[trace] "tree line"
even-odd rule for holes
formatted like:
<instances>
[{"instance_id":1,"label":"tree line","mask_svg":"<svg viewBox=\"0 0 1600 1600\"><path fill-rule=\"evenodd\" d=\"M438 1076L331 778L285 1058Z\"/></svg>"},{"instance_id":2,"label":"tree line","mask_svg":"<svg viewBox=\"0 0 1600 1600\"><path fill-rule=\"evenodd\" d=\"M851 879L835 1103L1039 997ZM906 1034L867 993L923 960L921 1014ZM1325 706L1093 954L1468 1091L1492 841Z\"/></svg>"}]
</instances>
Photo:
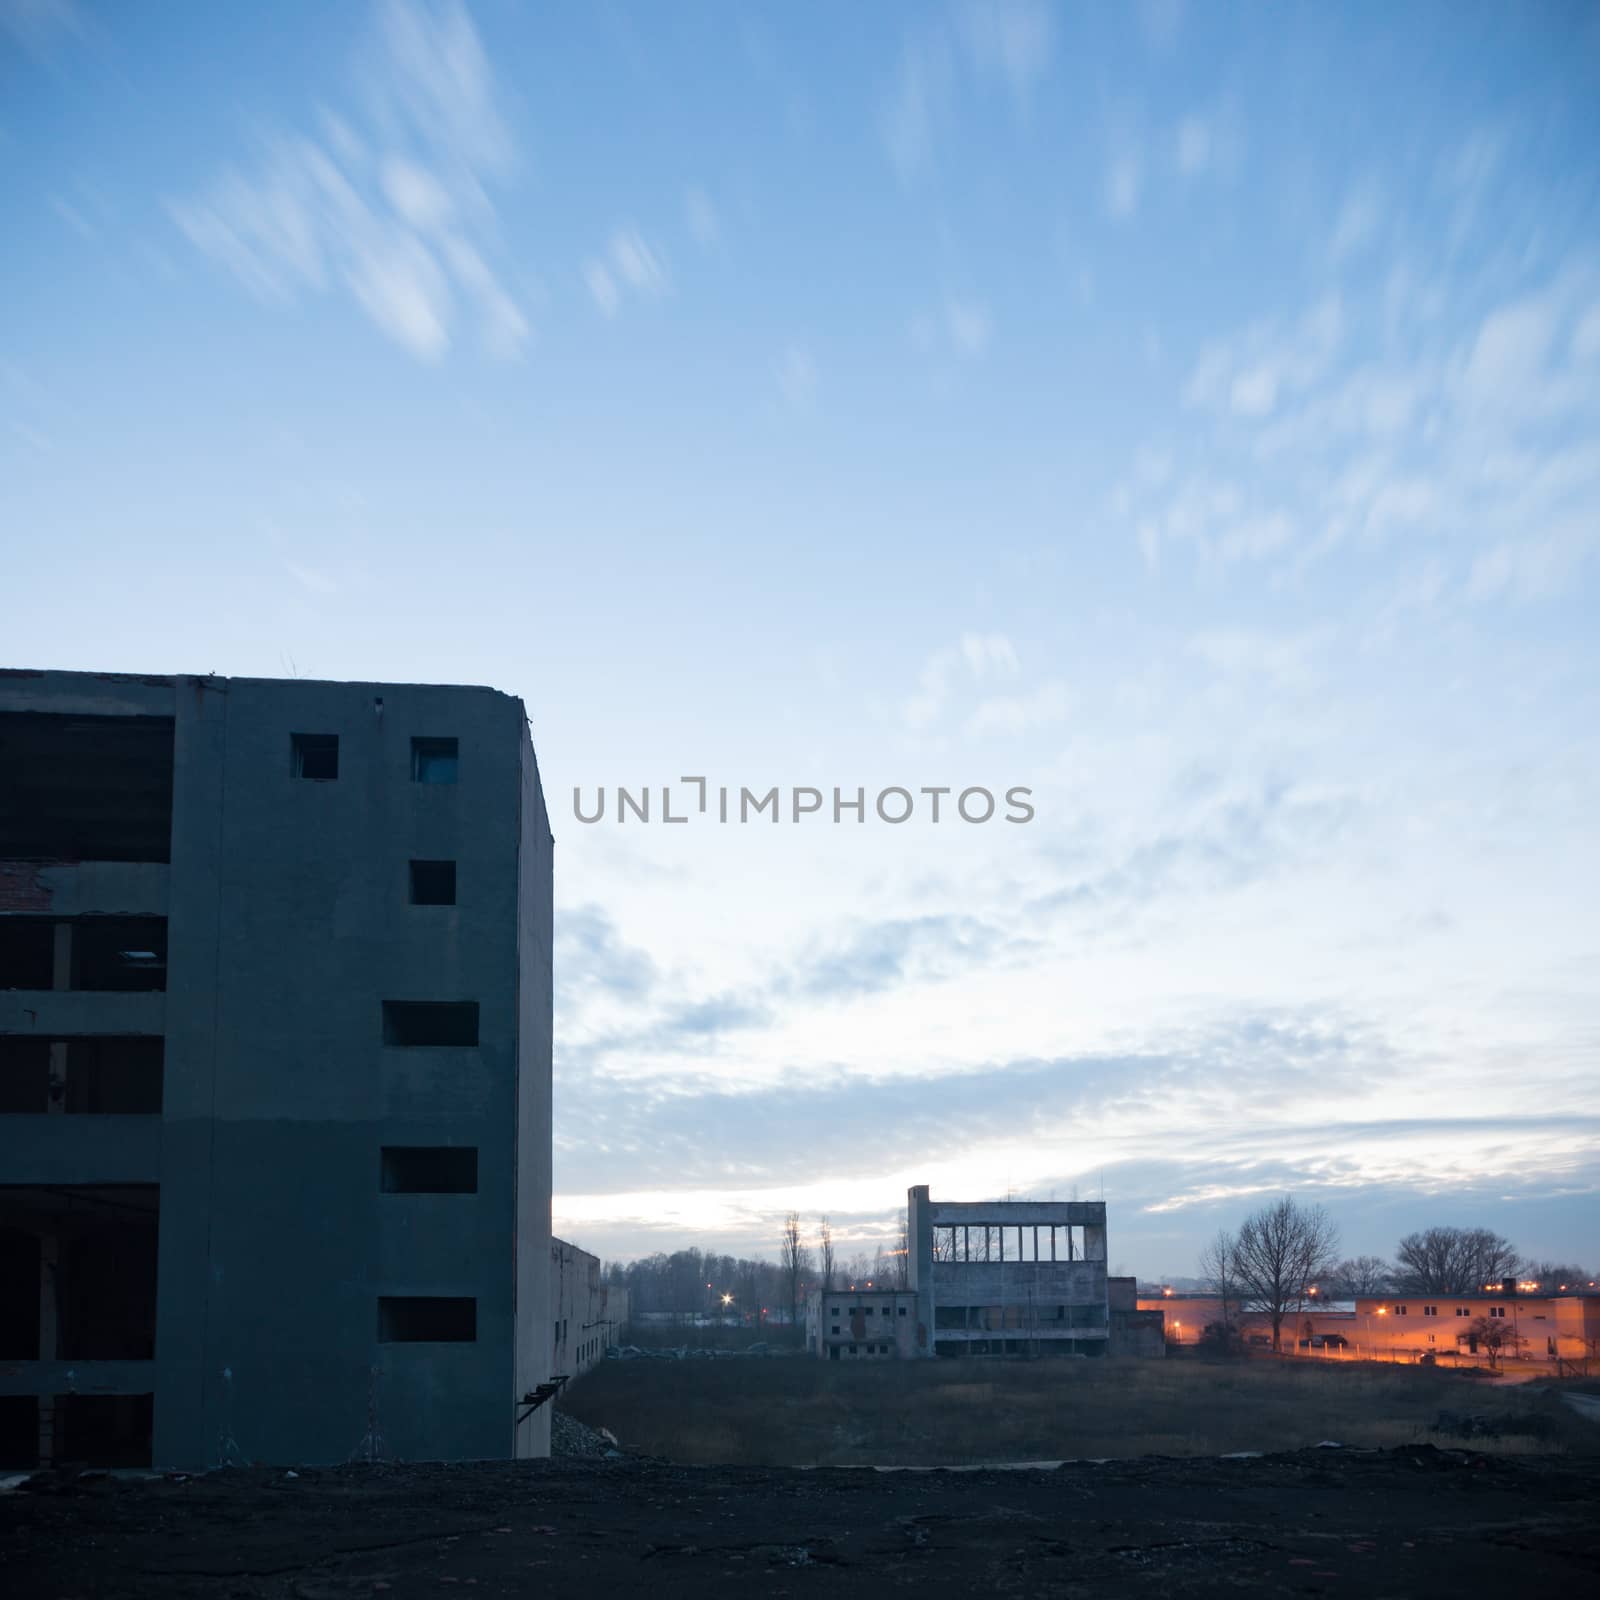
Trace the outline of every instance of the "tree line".
<instances>
[{"instance_id":1,"label":"tree line","mask_svg":"<svg viewBox=\"0 0 1600 1600\"><path fill-rule=\"evenodd\" d=\"M1529 1261L1503 1236L1484 1228L1434 1227L1410 1233L1399 1241L1393 1262L1369 1255L1340 1259L1338 1230L1322 1205L1302 1205L1288 1196L1258 1208L1234 1231L1220 1230L1201 1252L1200 1274L1220 1302L1221 1322L1216 1335L1225 1342L1231 1337L1237 1315L1247 1305L1270 1318L1273 1348L1279 1348L1282 1324L1291 1315L1322 1299L1401 1293L1415 1295L1467 1295L1514 1280L1528 1292L1559 1293L1589 1286L1589 1275L1574 1264Z\"/></svg>"},{"instance_id":2,"label":"tree line","mask_svg":"<svg viewBox=\"0 0 1600 1600\"><path fill-rule=\"evenodd\" d=\"M812 1230L805 1228L797 1211L787 1214L779 1241L779 1260L752 1259L692 1248L626 1261L604 1262L602 1272L606 1284L627 1289L631 1311L762 1317L781 1307L797 1324L802 1318L806 1299L814 1289L828 1290L868 1284L905 1288L909 1272L905 1218L903 1210L895 1242L843 1256L836 1251L830 1219L823 1215Z\"/></svg>"}]
</instances>

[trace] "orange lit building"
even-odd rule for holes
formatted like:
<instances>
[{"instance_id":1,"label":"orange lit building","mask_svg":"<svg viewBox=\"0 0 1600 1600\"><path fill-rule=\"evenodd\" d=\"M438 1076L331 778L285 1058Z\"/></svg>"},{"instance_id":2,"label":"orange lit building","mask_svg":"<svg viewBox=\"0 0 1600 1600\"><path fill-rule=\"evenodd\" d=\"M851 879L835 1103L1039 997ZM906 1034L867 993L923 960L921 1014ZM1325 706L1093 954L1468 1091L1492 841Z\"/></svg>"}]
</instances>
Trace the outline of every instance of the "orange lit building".
<instances>
[{"instance_id":1,"label":"orange lit building","mask_svg":"<svg viewBox=\"0 0 1600 1600\"><path fill-rule=\"evenodd\" d=\"M1286 1353L1345 1358L1416 1359L1425 1353L1455 1359L1488 1361L1492 1350L1497 1360L1578 1361L1600 1357L1600 1293L1531 1295L1511 1285L1461 1296L1395 1294L1325 1302L1313 1297L1283 1319L1280 1348ZM1169 1292L1138 1297L1140 1311L1162 1311L1168 1344L1197 1345L1222 1319L1221 1302L1214 1295ZM1233 1323L1248 1348L1271 1346L1271 1318L1246 1304L1244 1311L1234 1310Z\"/></svg>"}]
</instances>

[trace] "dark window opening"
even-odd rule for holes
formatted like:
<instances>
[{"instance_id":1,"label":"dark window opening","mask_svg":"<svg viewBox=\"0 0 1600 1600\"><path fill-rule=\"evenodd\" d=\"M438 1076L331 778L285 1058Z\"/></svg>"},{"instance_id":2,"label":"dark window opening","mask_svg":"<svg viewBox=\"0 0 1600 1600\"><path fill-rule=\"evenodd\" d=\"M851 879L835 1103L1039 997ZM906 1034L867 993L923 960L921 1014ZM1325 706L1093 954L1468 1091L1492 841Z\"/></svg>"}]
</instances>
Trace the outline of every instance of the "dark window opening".
<instances>
[{"instance_id":1,"label":"dark window opening","mask_svg":"<svg viewBox=\"0 0 1600 1600\"><path fill-rule=\"evenodd\" d=\"M26 1341L25 1319L33 1319L32 1360L146 1360L154 1358L159 1190L154 1184L0 1187L0 1230L7 1242L0 1254L0 1299L21 1303L8 1339ZM41 1348L40 1323L55 1325L54 1348Z\"/></svg>"},{"instance_id":2,"label":"dark window opening","mask_svg":"<svg viewBox=\"0 0 1600 1600\"><path fill-rule=\"evenodd\" d=\"M454 905L456 901L456 863L452 860L411 860L410 865L410 900L413 905Z\"/></svg>"},{"instance_id":3,"label":"dark window opening","mask_svg":"<svg viewBox=\"0 0 1600 1600\"><path fill-rule=\"evenodd\" d=\"M380 1297L378 1304L378 1342L473 1342L476 1338L476 1300L470 1297Z\"/></svg>"},{"instance_id":4,"label":"dark window opening","mask_svg":"<svg viewBox=\"0 0 1600 1600\"><path fill-rule=\"evenodd\" d=\"M162 862L170 859L173 771L173 719L169 717L89 717L36 713L0 713L0 859L108 860Z\"/></svg>"},{"instance_id":5,"label":"dark window opening","mask_svg":"<svg viewBox=\"0 0 1600 1600\"><path fill-rule=\"evenodd\" d=\"M68 1113L136 1115L159 1114L163 1109L164 1039L158 1036L94 1036L68 1040L64 1107Z\"/></svg>"},{"instance_id":6,"label":"dark window opening","mask_svg":"<svg viewBox=\"0 0 1600 1600\"><path fill-rule=\"evenodd\" d=\"M394 1046L477 1046L479 1037L479 1007L477 1002L417 1002L383 1001L383 1043Z\"/></svg>"},{"instance_id":7,"label":"dark window opening","mask_svg":"<svg viewBox=\"0 0 1600 1600\"><path fill-rule=\"evenodd\" d=\"M167 919L158 917L130 918L94 918L82 919L71 924L72 988L83 990L114 991L153 991L166 989L168 936Z\"/></svg>"},{"instance_id":8,"label":"dark window opening","mask_svg":"<svg viewBox=\"0 0 1600 1600\"><path fill-rule=\"evenodd\" d=\"M0 919L0 989L49 990L54 986L54 924L50 919L7 917Z\"/></svg>"},{"instance_id":9,"label":"dark window opening","mask_svg":"<svg viewBox=\"0 0 1600 1600\"><path fill-rule=\"evenodd\" d=\"M107 1467L149 1467L152 1463L153 1395L98 1395L68 1394L55 1397L55 1460Z\"/></svg>"},{"instance_id":10,"label":"dark window opening","mask_svg":"<svg viewBox=\"0 0 1600 1600\"><path fill-rule=\"evenodd\" d=\"M329 781L338 779L339 740L337 735L296 733L291 735L292 775L298 778L319 781Z\"/></svg>"},{"instance_id":11,"label":"dark window opening","mask_svg":"<svg viewBox=\"0 0 1600 1600\"><path fill-rule=\"evenodd\" d=\"M30 1232L8 1227L0 1230L0 1361L35 1361L39 1359L40 1321L40 1242L38 1236Z\"/></svg>"},{"instance_id":12,"label":"dark window opening","mask_svg":"<svg viewBox=\"0 0 1600 1600\"><path fill-rule=\"evenodd\" d=\"M154 1215L149 1219L98 1223L86 1231L69 1233L60 1240L57 1270L58 1324L58 1360L149 1360L155 1355L157 1229Z\"/></svg>"},{"instance_id":13,"label":"dark window opening","mask_svg":"<svg viewBox=\"0 0 1600 1600\"><path fill-rule=\"evenodd\" d=\"M437 784L455 784L458 777L458 742L457 738L414 737L411 742L412 779L417 782Z\"/></svg>"},{"instance_id":14,"label":"dark window opening","mask_svg":"<svg viewBox=\"0 0 1600 1600\"><path fill-rule=\"evenodd\" d=\"M152 991L166 988L167 920L160 917L88 917L59 922L46 918L0 918L0 989L50 990L59 988L90 991ZM57 952L63 957L58 975Z\"/></svg>"},{"instance_id":15,"label":"dark window opening","mask_svg":"<svg viewBox=\"0 0 1600 1600\"><path fill-rule=\"evenodd\" d=\"M381 1150L381 1189L388 1193L476 1193L478 1188L478 1150L472 1147L386 1147Z\"/></svg>"},{"instance_id":16,"label":"dark window opening","mask_svg":"<svg viewBox=\"0 0 1600 1600\"><path fill-rule=\"evenodd\" d=\"M32 1395L0 1395L0 1469L31 1469L37 1466L39 1458L39 1407L37 1397Z\"/></svg>"},{"instance_id":17,"label":"dark window opening","mask_svg":"<svg viewBox=\"0 0 1600 1600\"><path fill-rule=\"evenodd\" d=\"M0 1036L0 1113L38 1114L49 1110L50 1040L15 1036Z\"/></svg>"},{"instance_id":18,"label":"dark window opening","mask_svg":"<svg viewBox=\"0 0 1600 1600\"><path fill-rule=\"evenodd\" d=\"M0 1036L0 1114L42 1114L57 1106L68 1113L137 1115L160 1114L163 1105L164 1041L160 1036L89 1036L56 1040ZM58 1074L52 1077L52 1049Z\"/></svg>"}]
</instances>

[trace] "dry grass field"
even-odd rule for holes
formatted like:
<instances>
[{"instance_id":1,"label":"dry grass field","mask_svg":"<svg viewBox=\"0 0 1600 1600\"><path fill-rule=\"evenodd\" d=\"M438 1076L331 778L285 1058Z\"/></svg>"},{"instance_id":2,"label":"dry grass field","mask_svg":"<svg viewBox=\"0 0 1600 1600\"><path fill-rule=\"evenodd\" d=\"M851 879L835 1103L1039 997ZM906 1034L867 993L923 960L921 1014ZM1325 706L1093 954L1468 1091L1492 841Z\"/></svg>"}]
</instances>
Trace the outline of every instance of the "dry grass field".
<instances>
[{"instance_id":1,"label":"dry grass field","mask_svg":"<svg viewBox=\"0 0 1600 1600\"><path fill-rule=\"evenodd\" d=\"M1281 1451L1334 1440L1348 1446L1377 1447L1424 1442L1458 1446L1464 1439L1432 1431L1444 1412L1490 1418L1492 1432L1471 1438L1472 1449L1508 1454L1595 1449L1600 1431L1570 1415L1551 1393L1416 1367L1259 1360L1076 1361L837 1364L797 1358L724 1361L607 1361L565 1395L562 1406L584 1423L608 1427L626 1448L683 1463L760 1465L949 1465L1077 1458L1216 1455L1238 1451Z\"/></svg>"}]
</instances>

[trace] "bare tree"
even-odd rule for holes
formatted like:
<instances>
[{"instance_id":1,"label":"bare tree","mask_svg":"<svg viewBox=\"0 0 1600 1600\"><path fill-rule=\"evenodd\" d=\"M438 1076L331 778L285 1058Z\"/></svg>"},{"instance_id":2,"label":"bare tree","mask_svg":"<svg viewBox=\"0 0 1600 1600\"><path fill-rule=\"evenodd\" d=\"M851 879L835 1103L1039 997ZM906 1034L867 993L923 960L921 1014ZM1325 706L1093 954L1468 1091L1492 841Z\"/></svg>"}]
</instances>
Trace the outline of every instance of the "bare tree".
<instances>
[{"instance_id":1,"label":"bare tree","mask_svg":"<svg viewBox=\"0 0 1600 1600\"><path fill-rule=\"evenodd\" d=\"M894 1277L896 1287L900 1289L909 1288L910 1247L907 1214L905 1208L901 1208L899 1215L897 1243L895 1248Z\"/></svg>"},{"instance_id":2,"label":"bare tree","mask_svg":"<svg viewBox=\"0 0 1600 1600\"><path fill-rule=\"evenodd\" d=\"M1515 1359L1527 1342L1513 1324L1509 1325L1505 1320L1480 1317L1471 1322L1466 1331L1457 1335L1458 1342L1470 1337L1477 1340L1487 1352L1490 1366L1495 1367L1503 1354Z\"/></svg>"},{"instance_id":3,"label":"bare tree","mask_svg":"<svg viewBox=\"0 0 1600 1600\"><path fill-rule=\"evenodd\" d=\"M1465 1294L1500 1285L1505 1278L1516 1276L1520 1260L1510 1241L1488 1229L1436 1227L1406 1235L1397 1246L1395 1288L1415 1294Z\"/></svg>"},{"instance_id":4,"label":"bare tree","mask_svg":"<svg viewBox=\"0 0 1600 1600\"><path fill-rule=\"evenodd\" d=\"M851 1287L863 1288L870 1282L874 1282L872 1259L863 1251L857 1251L843 1265L843 1275L845 1280Z\"/></svg>"},{"instance_id":5,"label":"bare tree","mask_svg":"<svg viewBox=\"0 0 1600 1600\"><path fill-rule=\"evenodd\" d=\"M821 1288L825 1293L833 1288L834 1261L834 1249L830 1218L825 1215L820 1219L818 1238L821 1278Z\"/></svg>"},{"instance_id":6,"label":"bare tree","mask_svg":"<svg viewBox=\"0 0 1600 1600\"><path fill-rule=\"evenodd\" d=\"M1521 1263L1520 1274L1528 1280L1537 1281L1543 1294L1574 1292L1590 1287L1594 1276L1576 1264L1543 1261Z\"/></svg>"},{"instance_id":7,"label":"bare tree","mask_svg":"<svg viewBox=\"0 0 1600 1600\"><path fill-rule=\"evenodd\" d=\"M792 1210L786 1218L781 1239L780 1266L786 1286L792 1322L798 1325L800 1306L800 1283L802 1275L810 1269L810 1252L802 1238L799 1213Z\"/></svg>"},{"instance_id":8,"label":"bare tree","mask_svg":"<svg viewBox=\"0 0 1600 1600\"><path fill-rule=\"evenodd\" d=\"M1302 1207L1289 1195L1252 1213L1240 1228L1232 1251L1234 1272L1242 1297L1249 1298L1271 1318L1273 1349L1279 1349L1282 1324L1288 1315L1304 1306L1309 1286L1333 1264L1338 1241L1336 1228L1321 1205Z\"/></svg>"},{"instance_id":9,"label":"bare tree","mask_svg":"<svg viewBox=\"0 0 1600 1600\"><path fill-rule=\"evenodd\" d=\"M1224 1349L1232 1349L1238 1330L1238 1316L1241 1308L1238 1277L1236 1268L1237 1240L1224 1229L1203 1249L1199 1261L1199 1273L1219 1302L1219 1317L1218 1340Z\"/></svg>"},{"instance_id":10,"label":"bare tree","mask_svg":"<svg viewBox=\"0 0 1600 1600\"><path fill-rule=\"evenodd\" d=\"M1323 1287L1324 1292L1353 1297L1378 1295L1387 1292L1393 1283L1395 1272L1391 1264L1375 1256L1363 1255L1343 1260L1332 1268Z\"/></svg>"}]
</instances>

